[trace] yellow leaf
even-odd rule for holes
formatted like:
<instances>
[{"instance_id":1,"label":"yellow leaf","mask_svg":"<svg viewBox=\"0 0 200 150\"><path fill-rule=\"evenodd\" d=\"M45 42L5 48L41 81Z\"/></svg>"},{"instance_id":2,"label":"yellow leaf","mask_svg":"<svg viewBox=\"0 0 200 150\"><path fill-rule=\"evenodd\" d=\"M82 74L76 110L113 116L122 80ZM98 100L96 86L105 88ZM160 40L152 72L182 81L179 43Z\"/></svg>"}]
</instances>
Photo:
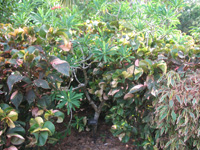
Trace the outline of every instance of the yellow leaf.
<instances>
[{"instance_id":1,"label":"yellow leaf","mask_svg":"<svg viewBox=\"0 0 200 150\"><path fill-rule=\"evenodd\" d=\"M127 72L133 75L134 71L134 67L135 68L133 64L132 66L130 66L127 70Z\"/></svg>"},{"instance_id":2,"label":"yellow leaf","mask_svg":"<svg viewBox=\"0 0 200 150\"><path fill-rule=\"evenodd\" d=\"M60 89L61 83L59 82L57 82L57 86L59 90Z\"/></svg>"},{"instance_id":3,"label":"yellow leaf","mask_svg":"<svg viewBox=\"0 0 200 150\"><path fill-rule=\"evenodd\" d=\"M14 122L10 119L11 118L6 117L6 121L7 125L11 128L14 128L15 126Z\"/></svg>"},{"instance_id":4,"label":"yellow leaf","mask_svg":"<svg viewBox=\"0 0 200 150\"><path fill-rule=\"evenodd\" d=\"M133 74L130 73L126 71L123 71L122 73L125 79L126 78L133 77Z\"/></svg>"},{"instance_id":5,"label":"yellow leaf","mask_svg":"<svg viewBox=\"0 0 200 150\"><path fill-rule=\"evenodd\" d=\"M39 114L39 116L43 114L45 112L43 110L39 110L37 113L38 116Z\"/></svg>"},{"instance_id":6,"label":"yellow leaf","mask_svg":"<svg viewBox=\"0 0 200 150\"><path fill-rule=\"evenodd\" d=\"M40 126L42 126L44 122L42 118L40 117L36 117L35 120L39 125Z\"/></svg>"},{"instance_id":7,"label":"yellow leaf","mask_svg":"<svg viewBox=\"0 0 200 150\"><path fill-rule=\"evenodd\" d=\"M47 131L48 132L51 134L51 132L48 128L44 127L46 128L39 128L41 127L38 128L33 131L32 132L32 133L39 132Z\"/></svg>"},{"instance_id":8,"label":"yellow leaf","mask_svg":"<svg viewBox=\"0 0 200 150\"><path fill-rule=\"evenodd\" d=\"M18 118L18 113L14 111L12 111L7 115L12 121L16 121Z\"/></svg>"},{"instance_id":9,"label":"yellow leaf","mask_svg":"<svg viewBox=\"0 0 200 150\"><path fill-rule=\"evenodd\" d=\"M49 30L50 33L54 32L53 31L53 27L50 27Z\"/></svg>"},{"instance_id":10,"label":"yellow leaf","mask_svg":"<svg viewBox=\"0 0 200 150\"><path fill-rule=\"evenodd\" d=\"M4 112L0 107L0 114L2 115Z\"/></svg>"}]
</instances>

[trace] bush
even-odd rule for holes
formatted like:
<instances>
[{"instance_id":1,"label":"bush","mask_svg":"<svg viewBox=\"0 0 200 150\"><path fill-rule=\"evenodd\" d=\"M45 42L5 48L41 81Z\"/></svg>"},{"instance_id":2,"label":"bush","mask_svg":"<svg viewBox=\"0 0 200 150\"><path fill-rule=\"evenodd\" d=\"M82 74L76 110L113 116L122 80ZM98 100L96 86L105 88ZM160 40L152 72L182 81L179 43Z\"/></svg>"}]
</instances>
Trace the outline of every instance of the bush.
<instances>
[{"instance_id":1,"label":"bush","mask_svg":"<svg viewBox=\"0 0 200 150\"><path fill-rule=\"evenodd\" d=\"M55 99L55 95L58 95L59 84L63 80L59 77L69 76L70 67L67 62L56 57L48 55L52 49L57 47L53 41L55 41L54 37L58 37L61 35L65 40L66 34L61 30L56 30L44 25L40 28L36 27L26 27L17 29L13 29L10 25L5 25L1 24L1 35L0 72L1 74L0 83L1 111L1 121L6 121L1 123L1 134L3 138L1 141L1 145L7 143L10 138L14 138L21 143L9 143L5 146L12 146L9 144L20 145L25 142L23 146L31 147L36 146L43 146L47 142L55 142L54 138L52 138L55 132L54 119L52 118L57 118L57 123L62 123L65 114L58 110L55 110L56 106L62 108ZM8 104L13 106L16 108L17 112L7 105ZM22 130L24 134L17 134L18 129ZM69 107L69 112L76 109L73 107ZM67 100L61 103L65 105L69 101ZM80 106L76 105L74 106L78 107Z\"/></svg>"},{"instance_id":2,"label":"bush","mask_svg":"<svg viewBox=\"0 0 200 150\"><path fill-rule=\"evenodd\" d=\"M18 120L25 123L21 124L29 138L25 137L24 145L35 146L42 146L47 142L53 143L55 132L55 127L53 123L57 120L58 123L63 121L64 114L56 109L58 108L65 110L70 119L68 127L75 127L81 132L86 124L86 117L73 116L73 111L83 106L82 104L89 103L94 110L94 115L89 122L93 121L96 129L101 112L106 117L106 121L113 124L111 132L123 142L127 143L130 139L134 139L134 144L143 149L153 149L166 147L176 141L168 141L176 132L172 126L170 120L164 124L171 115L167 115L162 113L168 110L170 114L174 107L167 103L167 98L163 103L159 103L160 95L171 86L179 84L172 77L172 71L181 72L199 68L199 62L200 50L195 44L195 40L191 37L175 29L178 22L178 14L183 4L181 0L175 1L152 1L146 4L132 3L115 1L107 3L107 1L94 1L87 5L86 11L97 12L89 16L83 16L85 13L75 12L83 6L81 5L70 9L57 7L52 10L49 9L51 4L43 9L38 7L38 13L32 13L31 18L33 22L36 26L23 26L14 30L11 25L2 24L0 32L1 38L0 68L1 78L0 94L2 103L6 103L15 108L18 112L13 111L12 113L18 114ZM155 111L165 102L169 105L167 110L160 111ZM154 119L164 122L162 126L157 126ZM4 114L3 118L9 114L3 107L1 109ZM4 138L8 134L5 129ZM44 21L50 24L51 25L44 25ZM7 129L9 130L9 125L5 123ZM18 123L15 117L14 124ZM162 137L167 140L161 141ZM185 143L189 142L186 138ZM164 80L166 76L168 81ZM168 129L163 128L166 125Z\"/></svg>"},{"instance_id":3,"label":"bush","mask_svg":"<svg viewBox=\"0 0 200 150\"><path fill-rule=\"evenodd\" d=\"M180 80L180 75L172 71L168 72L167 77L164 81L168 83L168 86L162 86L161 93L158 100L154 101L155 112L155 116L154 120L155 124L160 131L156 133L159 138L157 138L157 145L159 142L159 147L164 148L170 147L170 149L191 149L195 148L200 149L199 138L199 123L198 119L199 113L199 84L200 80L199 75L199 70L194 71L196 72L191 72L191 71L184 73L184 78Z\"/></svg>"},{"instance_id":4,"label":"bush","mask_svg":"<svg viewBox=\"0 0 200 150\"><path fill-rule=\"evenodd\" d=\"M188 33L186 34L190 34L190 31L192 26L195 27L200 27L200 16L199 18L200 14L200 5L199 3L189 2L192 4L187 5L182 11L180 18L179 16L180 23L177 27L183 32Z\"/></svg>"}]
</instances>

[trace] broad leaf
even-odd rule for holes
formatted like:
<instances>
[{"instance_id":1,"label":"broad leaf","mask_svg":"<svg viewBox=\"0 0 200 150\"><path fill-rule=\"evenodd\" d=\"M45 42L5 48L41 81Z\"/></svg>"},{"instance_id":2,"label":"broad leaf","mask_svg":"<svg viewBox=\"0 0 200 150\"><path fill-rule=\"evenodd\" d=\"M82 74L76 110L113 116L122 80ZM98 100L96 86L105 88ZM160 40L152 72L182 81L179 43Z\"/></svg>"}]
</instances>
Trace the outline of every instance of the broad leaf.
<instances>
[{"instance_id":1,"label":"broad leaf","mask_svg":"<svg viewBox=\"0 0 200 150\"><path fill-rule=\"evenodd\" d=\"M18 118L18 113L14 111L12 111L6 116L9 117L12 121L16 121Z\"/></svg>"},{"instance_id":2,"label":"broad leaf","mask_svg":"<svg viewBox=\"0 0 200 150\"><path fill-rule=\"evenodd\" d=\"M51 104L51 97L47 95L42 96L39 100L38 98L38 105L42 107L42 108L46 108L50 106Z\"/></svg>"},{"instance_id":3,"label":"broad leaf","mask_svg":"<svg viewBox=\"0 0 200 150\"><path fill-rule=\"evenodd\" d=\"M25 141L24 137L18 134L14 133L10 134L8 134L7 137L11 139L11 143L15 145L19 145L23 143Z\"/></svg>"},{"instance_id":4,"label":"broad leaf","mask_svg":"<svg viewBox=\"0 0 200 150\"><path fill-rule=\"evenodd\" d=\"M34 103L34 101L36 97L36 95L33 89L30 90L26 93L26 97L25 97L29 104L31 104L33 101Z\"/></svg>"},{"instance_id":5,"label":"broad leaf","mask_svg":"<svg viewBox=\"0 0 200 150\"><path fill-rule=\"evenodd\" d=\"M23 99L23 96L21 92L16 91L11 95L11 99L10 97L12 104L13 102L13 104L18 110L18 107L21 103Z\"/></svg>"},{"instance_id":6,"label":"broad leaf","mask_svg":"<svg viewBox=\"0 0 200 150\"><path fill-rule=\"evenodd\" d=\"M162 70L165 75L167 71L167 65L164 61L160 61L157 65L157 67L158 67Z\"/></svg>"},{"instance_id":7,"label":"broad leaf","mask_svg":"<svg viewBox=\"0 0 200 150\"><path fill-rule=\"evenodd\" d=\"M58 118L56 122L58 123L62 123L64 119L64 117L65 117L63 112L58 111L53 114Z\"/></svg>"},{"instance_id":8,"label":"broad leaf","mask_svg":"<svg viewBox=\"0 0 200 150\"><path fill-rule=\"evenodd\" d=\"M143 73L143 69L141 68L136 68L134 72L135 78L135 80L137 80L141 77Z\"/></svg>"},{"instance_id":9,"label":"broad leaf","mask_svg":"<svg viewBox=\"0 0 200 150\"><path fill-rule=\"evenodd\" d=\"M24 128L20 126L16 126L15 128L9 128L9 131L8 129L7 134L9 134L16 133L21 135L25 135L25 129Z\"/></svg>"},{"instance_id":10,"label":"broad leaf","mask_svg":"<svg viewBox=\"0 0 200 150\"><path fill-rule=\"evenodd\" d=\"M44 39L46 38L46 35L48 31L49 27L48 25L44 25L40 28L39 32L39 36Z\"/></svg>"},{"instance_id":11,"label":"broad leaf","mask_svg":"<svg viewBox=\"0 0 200 150\"><path fill-rule=\"evenodd\" d=\"M137 85L132 88L131 89L129 92L129 93L133 93L132 94L137 92L140 91L144 90L145 86L141 84L140 84L138 85Z\"/></svg>"},{"instance_id":12,"label":"broad leaf","mask_svg":"<svg viewBox=\"0 0 200 150\"><path fill-rule=\"evenodd\" d=\"M33 81L35 82L34 83L37 87L41 87L45 89L50 89L50 88L47 81L42 79L37 79Z\"/></svg>"},{"instance_id":13,"label":"broad leaf","mask_svg":"<svg viewBox=\"0 0 200 150\"><path fill-rule=\"evenodd\" d=\"M14 146L10 146L10 147L3 149L6 150L17 150L19 149Z\"/></svg>"},{"instance_id":14,"label":"broad leaf","mask_svg":"<svg viewBox=\"0 0 200 150\"><path fill-rule=\"evenodd\" d=\"M171 115L174 122L176 121L176 115L174 111L175 110L172 110Z\"/></svg>"},{"instance_id":15,"label":"broad leaf","mask_svg":"<svg viewBox=\"0 0 200 150\"><path fill-rule=\"evenodd\" d=\"M20 81L24 78L22 75L10 75L7 80L7 83L9 90L10 93L14 84Z\"/></svg>"},{"instance_id":16,"label":"broad leaf","mask_svg":"<svg viewBox=\"0 0 200 150\"><path fill-rule=\"evenodd\" d=\"M38 142L38 146L44 146L47 140L48 136L48 132L46 130L45 132L41 132L39 133Z\"/></svg>"},{"instance_id":17,"label":"broad leaf","mask_svg":"<svg viewBox=\"0 0 200 150\"><path fill-rule=\"evenodd\" d=\"M131 98L135 97L134 96L133 94L129 93L127 93L126 95L125 93L124 100Z\"/></svg>"},{"instance_id":18,"label":"broad leaf","mask_svg":"<svg viewBox=\"0 0 200 150\"><path fill-rule=\"evenodd\" d=\"M44 129L45 127L49 129L51 133L50 135L53 135L55 131L55 127L53 123L49 121L46 121L43 126Z\"/></svg>"},{"instance_id":19,"label":"broad leaf","mask_svg":"<svg viewBox=\"0 0 200 150\"><path fill-rule=\"evenodd\" d=\"M53 60L51 62L52 65L54 69L55 69L59 72L67 76L69 76L69 73L70 67L68 62L60 59L56 57L51 57Z\"/></svg>"},{"instance_id":20,"label":"broad leaf","mask_svg":"<svg viewBox=\"0 0 200 150\"><path fill-rule=\"evenodd\" d=\"M35 120L39 126L42 126L44 122L42 118L40 117L36 117Z\"/></svg>"}]
</instances>

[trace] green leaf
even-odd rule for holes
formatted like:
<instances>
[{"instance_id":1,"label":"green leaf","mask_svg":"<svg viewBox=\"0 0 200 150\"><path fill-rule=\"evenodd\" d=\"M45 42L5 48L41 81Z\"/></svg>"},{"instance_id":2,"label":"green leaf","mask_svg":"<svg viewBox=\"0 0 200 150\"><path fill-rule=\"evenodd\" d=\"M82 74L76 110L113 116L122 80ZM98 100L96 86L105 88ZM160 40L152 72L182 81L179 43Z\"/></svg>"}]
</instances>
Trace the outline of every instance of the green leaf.
<instances>
[{"instance_id":1,"label":"green leaf","mask_svg":"<svg viewBox=\"0 0 200 150\"><path fill-rule=\"evenodd\" d=\"M61 102L55 107L60 109L64 107L67 102L65 101L63 101Z\"/></svg>"},{"instance_id":2,"label":"green leaf","mask_svg":"<svg viewBox=\"0 0 200 150\"><path fill-rule=\"evenodd\" d=\"M180 139L179 140L179 144L184 145L186 144Z\"/></svg>"},{"instance_id":3,"label":"green leaf","mask_svg":"<svg viewBox=\"0 0 200 150\"><path fill-rule=\"evenodd\" d=\"M190 112L190 116L194 119L195 119L195 117L194 113Z\"/></svg>"},{"instance_id":4,"label":"green leaf","mask_svg":"<svg viewBox=\"0 0 200 150\"><path fill-rule=\"evenodd\" d=\"M44 146L48 138L48 133L46 130L45 132L41 132L39 133L38 142L37 141L38 145L39 146Z\"/></svg>"},{"instance_id":5,"label":"green leaf","mask_svg":"<svg viewBox=\"0 0 200 150\"><path fill-rule=\"evenodd\" d=\"M42 26L39 31L39 36L44 39L46 38L46 35L48 31L49 27L49 25L42 25Z\"/></svg>"},{"instance_id":6,"label":"green leaf","mask_svg":"<svg viewBox=\"0 0 200 150\"><path fill-rule=\"evenodd\" d=\"M39 32L39 36L44 39L46 38L46 32L41 28Z\"/></svg>"},{"instance_id":7,"label":"green leaf","mask_svg":"<svg viewBox=\"0 0 200 150\"><path fill-rule=\"evenodd\" d=\"M169 114L165 112L166 113L164 113L161 115L159 120L161 121Z\"/></svg>"},{"instance_id":8,"label":"green leaf","mask_svg":"<svg viewBox=\"0 0 200 150\"><path fill-rule=\"evenodd\" d=\"M167 71L167 65L163 60L159 62L158 61L157 67L158 67L162 70L165 75Z\"/></svg>"},{"instance_id":9,"label":"green leaf","mask_svg":"<svg viewBox=\"0 0 200 150\"><path fill-rule=\"evenodd\" d=\"M123 144L124 143L127 143L129 141L130 137L127 135L125 135L122 139Z\"/></svg>"},{"instance_id":10,"label":"green leaf","mask_svg":"<svg viewBox=\"0 0 200 150\"><path fill-rule=\"evenodd\" d=\"M72 86L69 91L65 92L67 91L61 91L59 95L58 94L56 100L59 100L60 102L57 106L57 108L61 108L65 106L66 105L68 112L69 115L71 109L75 110L75 107L79 108L80 107L80 103L79 99L83 98L82 97L82 93L77 93L72 91Z\"/></svg>"},{"instance_id":11,"label":"green leaf","mask_svg":"<svg viewBox=\"0 0 200 150\"><path fill-rule=\"evenodd\" d=\"M62 123L64 119L65 116L63 112L59 111L58 111L53 114L57 117L58 117L57 121L55 122L59 123Z\"/></svg>"},{"instance_id":12,"label":"green leaf","mask_svg":"<svg viewBox=\"0 0 200 150\"><path fill-rule=\"evenodd\" d=\"M117 114L122 116L124 112L123 109L124 108L120 108L117 110Z\"/></svg>"},{"instance_id":13,"label":"green leaf","mask_svg":"<svg viewBox=\"0 0 200 150\"><path fill-rule=\"evenodd\" d=\"M23 143L25 141L24 137L16 133L11 133L13 134L7 134L7 137L10 138L11 138L11 143L14 145L19 145Z\"/></svg>"},{"instance_id":14,"label":"green leaf","mask_svg":"<svg viewBox=\"0 0 200 150\"><path fill-rule=\"evenodd\" d=\"M7 83L9 90L10 93L14 84L20 81L25 77L21 75L10 75L7 80Z\"/></svg>"},{"instance_id":15,"label":"green leaf","mask_svg":"<svg viewBox=\"0 0 200 150\"><path fill-rule=\"evenodd\" d=\"M25 97L29 104L32 104L30 103L34 102L35 98L36 100L36 95L33 89L29 89L31 90L27 91L26 96L27 97Z\"/></svg>"},{"instance_id":16,"label":"green leaf","mask_svg":"<svg viewBox=\"0 0 200 150\"><path fill-rule=\"evenodd\" d=\"M180 120L181 122L182 116L183 115L179 115L177 119L176 125L177 124L179 124Z\"/></svg>"},{"instance_id":17,"label":"green leaf","mask_svg":"<svg viewBox=\"0 0 200 150\"><path fill-rule=\"evenodd\" d=\"M135 80L137 80L141 77L143 73L143 69L141 68L136 68L134 72L135 78Z\"/></svg>"},{"instance_id":18,"label":"green leaf","mask_svg":"<svg viewBox=\"0 0 200 150\"><path fill-rule=\"evenodd\" d=\"M192 101L193 107L196 103L196 100L195 97Z\"/></svg>"},{"instance_id":19,"label":"green leaf","mask_svg":"<svg viewBox=\"0 0 200 150\"><path fill-rule=\"evenodd\" d=\"M124 95L123 90L120 89L115 95L114 93L114 98L118 98Z\"/></svg>"},{"instance_id":20,"label":"green leaf","mask_svg":"<svg viewBox=\"0 0 200 150\"><path fill-rule=\"evenodd\" d=\"M26 57L24 59L25 61L31 63L34 59L35 58L34 54L29 54L25 55Z\"/></svg>"},{"instance_id":21,"label":"green leaf","mask_svg":"<svg viewBox=\"0 0 200 150\"><path fill-rule=\"evenodd\" d=\"M35 81L34 79L34 83L37 87L41 87L45 89L50 89L50 88L47 81L45 80L40 79L36 79Z\"/></svg>"},{"instance_id":22,"label":"green leaf","mask_svg":"<svg viewBox=\"0 0 200 150\"><path fill-rule=\"evenodd\" d=\"M33 54L35 51L36 47L32 46L29 46L27 49L29 53L29 54Z\"/></svg>"},{"instance_id":23,"label":"green leaf","mask_svg":"<svg viewBox=\"0 0 200 150\"><path fill-rule=\"evenodd\" d=\"M180 104L182 104L182 100L181 100L179 95L176 95L176 98Z\"/></svg>"},{"instance_id":24,"label":"green leaf","mask_svg":"<svg viewBox=\"0 0 200 150\"><path fill-rule=\"evenodd\" d=\"M149 69L147 68L151 66L150 65L147 61L143 60L141 60L139 63L139 67L143 69L145 71L143 72L148 72Z\"/></svg>"},{"instance_id":25,"label":"green leaf","mask_svg":"<svg viewBox=\"0 0 200 150\"><path fill-rule=\"evenodd\" d=\"M164 99L165 101L165 99L168 95L168 93L165 94L160 98L159 103L163 102Z\"/></svg>"},{"instance_id":26,"label":"green leaf","mask_svg":"<svg viewBox=\"0 0 200 150\"><path fill-rule=\"evenodd\" d=\"M5 110L10 108L12 111L12 106L11 108L8 104L2 103L1 102L0 107L4 110Z\"/></svg>"},{"instance_id":27,"label":"green leaf","mask_svg":"<svg viewBox=\"0 0 200 150\"><path fill-rule=\"evenodd\" d=\"M51 132L51 135L53 135L55 131L55 127L53 123L49 121L46 121L43 126L44 127L48 128Z\"/></svg>"},{"instance_id":28,"label":"green leaf","mask_svg":"<svg viewBox=\"0 0 200 150\"><path fill-rule=\"evenodd\" d=\"M4 52L11 50L10 49L10 45L9 47L8 43L0 43L2 46L3 44L3 48Z\"/></svg>"},{"instance_id":29,"label":"green leaf","mask_svg":"<svg viewBox=\"0 0 200 150\"><path fill-rule=\"evenodd\" d=\"M174 105L174 101L172 100L170 100L169 103L170 108L172 108Z\"/></svg>"},{"instance_id":30,"label":"green leaf","mask_svg":"<svg viewBox=\"0 0 200 150\"><path fill-rule=\"evenodd\" d=\"M11 95L11 99L10 97L12 104L13 102L13 104L18 110L18 107L21 103L23 99L23 96L21 92L16 91Z\"/></svg>"},{"instance_id":31,"label":"green leaf","mask_svg":"<svg viewBox=\"0 0 200 150\"><path fill-rule=\"evenodd\" d=\"M167 142L165 146L166 149L172 142L172 140L171 140Z\"/></svg>"},{"instance_id":32,"label":"green leaf","mask_svg":"<svg viewBox=\"0 0 200 150\"><path fill-rule=\"evenodd\" d=\"M25 135L25 129L24 128L20 126L16 126L15 128L9 128L9 131L8 129L7 134L9 134L16 133L21 135Z\"/></svg>"},{"instance_id":33,"label":"green leaf","mask_svg":"<svg viewBox=\"0 0 200 150\"><path fill-rule=\"evenodd\" d=\"M42 96L39 100L38 98L38 105L42 107L42 108L46 108L50 106L51 104L51 97L47 95Z\"/></svg>"},{"instance_id":34,"label":"green leaf","mask_svg":"<svg viewBox=\"0 0 200 150\"><path fill-rule=\"evenodd\" d=\"M171 115L174 122L176 121L176 115L174 111L175 110L172 110Z\"/></svg>"}]
</instances>

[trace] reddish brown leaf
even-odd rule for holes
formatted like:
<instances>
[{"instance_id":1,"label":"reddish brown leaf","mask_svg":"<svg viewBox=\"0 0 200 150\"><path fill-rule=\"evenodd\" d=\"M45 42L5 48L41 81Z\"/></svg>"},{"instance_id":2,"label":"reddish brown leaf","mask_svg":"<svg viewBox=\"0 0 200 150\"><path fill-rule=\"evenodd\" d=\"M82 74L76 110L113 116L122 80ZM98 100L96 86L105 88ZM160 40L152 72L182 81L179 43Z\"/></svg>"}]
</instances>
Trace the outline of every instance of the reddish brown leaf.
<instances>
[{"instance_id":1,"label":"reddish brown leaf","mask_svg":"<svg viewBox=\"0 0 200 150\"><path fill-rule=\"evenodd\" d=\"M58 46L63 50L66 51L70 51L72 47L72 42L68 42L70 43L67 43L67 45L62 45Z\"/></svg>"},{"instance_id":2,"label":"reddish brown leaf","mask_svg":"<svg viewBox=\"0 0 200 150\"><path fill-rule=\"evenodd\" d=\"M132 98L134 95L130 93L128 93L124 96L124 100L129 99L127 98Z\"/></svg>"}]
</instances>

